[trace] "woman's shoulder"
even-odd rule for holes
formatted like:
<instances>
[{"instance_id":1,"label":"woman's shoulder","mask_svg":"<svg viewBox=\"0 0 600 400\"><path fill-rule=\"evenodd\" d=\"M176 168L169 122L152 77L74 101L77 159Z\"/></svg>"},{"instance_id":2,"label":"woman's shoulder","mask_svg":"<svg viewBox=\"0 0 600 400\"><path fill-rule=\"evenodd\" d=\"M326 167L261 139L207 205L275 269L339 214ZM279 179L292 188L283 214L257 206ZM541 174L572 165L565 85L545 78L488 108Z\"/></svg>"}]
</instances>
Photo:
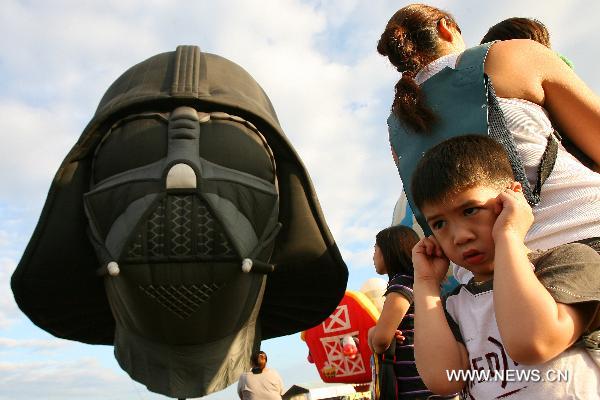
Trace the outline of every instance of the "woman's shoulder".
<instances>
[{"instance_id":1,"label":"woman's shoulder","mask_svg":"<svg viewBox=\"0 0 600 400\"><path fill-rule=\"evenodd\" d=\"M511 39L513 40L495 41L490 47L489 56L493 57L499 55L511 58L521 55L521 52L543 52L541 53L552 52L547 47L533 40L527 39Z\"/></svg>"},{"instance_id":2,"label":"woman's shoulder","mask_svg":"<svg viewBox=\"0 0 600 400\"><path fill-rule=\"evenodd\" d=\"M491 79L498 96L508 98L521 98L540 105L544 103L544 92L540 80L545 76L549 61L554 56L551 50L533 40L525 39L514 39L516 40L500 41L496 42L491 45L485 61L485 72Z\"/></svg>"},{"instance_id":3,"label":"woman's shoulder","mask_svg":"<svg viewBox=\"0 0 600 400\"><path fill-rule=\"evenodd\" d=\"M529 39L512 39L514 40L498 41L494 42L490 47L486 59L486 73L494 71L487 71L491 69L523 68L523 72L540 70L539 69L544 67L545 63L550 59L555 59L557 56L552 50L537 42Z\"/></svg>"}]
</instances>

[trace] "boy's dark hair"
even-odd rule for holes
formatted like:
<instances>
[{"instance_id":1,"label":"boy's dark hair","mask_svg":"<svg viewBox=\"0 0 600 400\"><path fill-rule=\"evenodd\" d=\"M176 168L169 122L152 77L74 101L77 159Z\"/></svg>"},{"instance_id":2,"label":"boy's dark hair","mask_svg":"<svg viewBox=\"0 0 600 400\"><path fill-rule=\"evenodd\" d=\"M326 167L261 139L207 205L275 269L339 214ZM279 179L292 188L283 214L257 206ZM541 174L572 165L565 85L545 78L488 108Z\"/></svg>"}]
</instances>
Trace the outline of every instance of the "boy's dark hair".
<instances>
[{"instance_id":1,"label":"boy's dark hair","mask_svg":"<svg viewBox=\"0 0 600 400\"><path fill-rule=\"evenodd\" d=\"M417 233L409 227L401 225L397 225L381 230L376 236L376 243L380 250L390 279L394 277L397 273L403 273L409 275L413 275L412 260L412 248L416 245L419 240Z\"/></svg>"},{"instance_id":2,"label":"boy's dark hair","mask_svg":"<svg viewBox=\"0 0 600 400\"><path fill-rule=\"evenodd\" d=\"M550 35L545 25L537 19L517 17L513 17L502 21L491 27L481 41L482 44L496 40L525 39L530 39L538 42L549 48L550 48Z\"/></svg>"},{"instance_id":3,"label":"boy's dark hair","mask_svg":"<svg viewBox=\"0 0 600 400\"><path fill-rule=\"evenodd\" d=\"M411 188L415 204L419 209L425 204L431 202L435 203L446 200L449 196L476 186L483 185L502 188L514 181L514 177L510 162L503 147L498 143L487 136L477 135L466 135L449 139L429 149L418 163L411 180Z\"/></svg>"}]
</instances>

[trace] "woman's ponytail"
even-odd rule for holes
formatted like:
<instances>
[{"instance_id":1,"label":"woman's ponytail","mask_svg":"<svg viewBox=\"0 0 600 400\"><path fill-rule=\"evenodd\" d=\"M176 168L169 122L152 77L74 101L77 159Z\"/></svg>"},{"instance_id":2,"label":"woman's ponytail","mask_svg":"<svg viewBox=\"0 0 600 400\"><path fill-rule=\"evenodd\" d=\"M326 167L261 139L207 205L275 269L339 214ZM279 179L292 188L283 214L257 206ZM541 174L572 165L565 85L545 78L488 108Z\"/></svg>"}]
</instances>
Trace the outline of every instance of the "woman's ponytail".
<instances>
[{"instance_id":1,"label":"woman's ponytail","mask_svg":"<svg viewBox=\"0 0 600 400\"><path fill-rule=\"evenodd\" d=\"M425 97L420 86L415 81L409 73L405 72L395 86L395 96L391 111L401 120L417 132L424 133L429 132L437 120L435 113L428 107L425 101Z\"/></svg>"},{"instance_id":2,"label":"woman's ponytail","mask_svg":"<svg viewBox=\"0 0 600 400\"><path fill-rule=\"evenodd\" d=\"M392 107L392 111L400 120L419 133L426 133L430 131L437 120L435 113L427 106L425 96L420 87L415 81L414 77L418 71L430 62L437 58L439 41L437 26L441 19L445 19L458 28L458 26L450 14L437 8L421 4L412 4L401 9L392 16L378 42L377 49L380 54L387 57L392 64L402 73L402 77L395 86L395 96Z\"/></svg>"}]
</instances>

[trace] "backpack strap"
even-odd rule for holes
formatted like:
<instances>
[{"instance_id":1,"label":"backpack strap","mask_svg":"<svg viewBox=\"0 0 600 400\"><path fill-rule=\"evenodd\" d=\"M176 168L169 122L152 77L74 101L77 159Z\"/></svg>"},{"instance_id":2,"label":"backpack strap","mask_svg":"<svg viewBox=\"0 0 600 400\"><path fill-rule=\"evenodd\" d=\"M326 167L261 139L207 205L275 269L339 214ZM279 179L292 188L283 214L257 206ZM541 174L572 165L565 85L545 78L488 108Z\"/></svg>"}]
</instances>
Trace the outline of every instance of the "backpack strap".
<instances>
[{"instance_id":1,"label":"backpack strap","mask_svg":"<svg viewBox=\"0 0 600 400\"><path fill-rule=\"evenodd\" d=\"M465 50L460 56L457 62L455 69L458 70L463 70L471 68L476 68L482 71L483 74L485 60L489 51L490 47L494 42L488 42Z\"/></svg>"},{"instance_id":2,"label":"backpack strap","mask_svg":"<svg viewBox=\"0 0 600 400\"><path fill-rule=\"evenodd\" d=\"M485 74L484 69L485 60L491 46L495 42L490 42L464 50L456 65L456 70L480 69L486 81L488 104L488 133L491 138L502 144L508 155L516 180L521 183L526 199L531 206L537 205L540 201L541 188L553 169L556 159L560 137L556 131L548 137L547 144L538 168L536 183L532 189L527 178L522 162L519 157L513 135L509 131L490 78Z\"/></svg>"},{"instance_id":3,"label":"backpack strap","mask_svg":"<svg viewBox=\"0 0 600 400\"><path fill-rule=\"evenodd\" d=\"M527 178L523 164L519 156L514 138L507 127L506 120L500 106L491 81L486 75L488 99L488 135L503 146L508 156L513 172L516 181L520 182L523 188L523 193L529 204L532 207L540 203L541 197L541 187L552 171L557 157L558 147L557 132L548 136L546 147L538 167L536 182L535 186L532 188Z\"/></svg>"},{"instance_id":4,"label":"backpack strap","mask_svg":"<svg viewBox=\"0 0 600 400\"><path fill-rule=\"evenodd\" d=\"M509 131L507 127L506 120L500 106L491 81L486 75L488 100L488 133L491 138L502 145L506 152L512 168L515 180L521 183L524 195L530 205L533 206L539 202L539 198L534 198L533 193L528 180L522 163L519 157L513 135Z\"/></svg>"}]
</instances>

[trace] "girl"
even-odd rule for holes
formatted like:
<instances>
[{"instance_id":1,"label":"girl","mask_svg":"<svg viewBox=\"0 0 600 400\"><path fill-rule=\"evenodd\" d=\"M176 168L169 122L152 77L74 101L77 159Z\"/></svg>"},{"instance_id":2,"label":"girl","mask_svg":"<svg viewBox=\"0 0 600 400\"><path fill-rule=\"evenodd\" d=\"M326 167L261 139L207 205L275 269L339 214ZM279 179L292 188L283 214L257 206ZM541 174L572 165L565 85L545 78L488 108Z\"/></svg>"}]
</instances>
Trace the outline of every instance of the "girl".
<instances>
[{"instance_id":1,"label":"girl","mask_svg":"<svg viewBox=\"0 0 600 400\"><path fill-rule=\"evenodd\" d=\"M374 249L373 260L376 272L381 275L388 274L389 280L382 312L376 325L368 332L368 343L374 353L381 354L387 350L395 337L400 338L398 330L400 330L404 340L395 340L395 355L396 360L394 368L397 381L397 399L426 399L433 394L424 385L417 371L414 359L413 346L414 308L412 301L413 270L411 256L412 249L419 240L418 235L409 227L398 225L384 229L377 234Z\"/></svg>"}]
</instances>

